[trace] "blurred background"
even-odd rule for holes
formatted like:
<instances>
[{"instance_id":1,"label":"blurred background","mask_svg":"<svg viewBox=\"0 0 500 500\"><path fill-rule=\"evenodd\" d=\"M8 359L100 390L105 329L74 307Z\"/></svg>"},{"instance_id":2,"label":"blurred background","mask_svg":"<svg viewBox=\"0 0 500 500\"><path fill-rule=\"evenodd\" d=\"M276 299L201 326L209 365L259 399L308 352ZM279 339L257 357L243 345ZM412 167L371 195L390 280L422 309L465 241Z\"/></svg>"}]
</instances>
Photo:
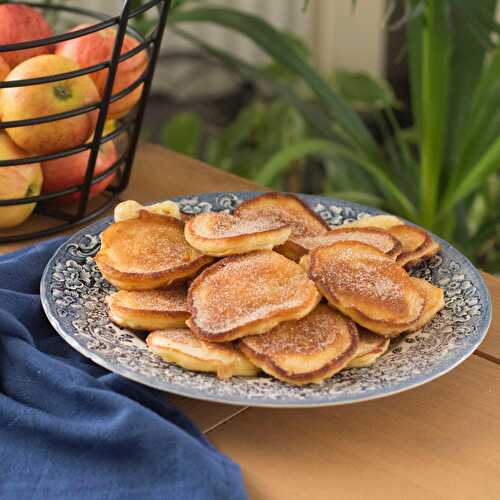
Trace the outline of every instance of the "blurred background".
<instances>
[{"instance_id":1,"label":"blurred background","mask_svg":"<svg viewBox=\"0 0 500 500\"><path fill-rule=\"evenodd\" d=\"M499 8L496 0L285 0L172 0L172 7L142 131L142 141L155 142L277 190L324 194L388 210L423 226L452 242L481 268L496 273L500 273L500 89ZM86 0L85 7L116 15L122 3L118 0ZM154 20L147 15L134 19L134 27L144 35L150 31ZM69 28L75 23L63 15L56 20L59 32ZM134 6L146 5L148 0L134 0Z\"/></svg>"}]
</instances>

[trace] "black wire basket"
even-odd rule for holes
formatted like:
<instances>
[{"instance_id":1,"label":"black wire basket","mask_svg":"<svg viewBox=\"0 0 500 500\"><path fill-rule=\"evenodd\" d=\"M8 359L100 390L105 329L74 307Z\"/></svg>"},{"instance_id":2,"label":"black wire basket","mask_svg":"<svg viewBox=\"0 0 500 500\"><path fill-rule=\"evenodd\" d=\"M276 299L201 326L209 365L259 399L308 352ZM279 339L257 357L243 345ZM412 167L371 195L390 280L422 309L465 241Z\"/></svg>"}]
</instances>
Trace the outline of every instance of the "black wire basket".
<instances>
[{"instance_id":1,"label":"black wire basket","mask_svg":"<svg viewBox=\"0 0 500 500\"><path fill-rule=\"evenodd\" d=\"M0 160L0 168L44 162L69 156L88 150L89 154L84 179L81 184L60 191L14 199L0 199L0 207L36 203L34 218L36 222L26 223L11 229L0 229L0 243L8 243L46 236L88 221L100 215L113 205L119 195L128 185L143 118L170 6L170 0L153 0L144 3L124 0L119 15L112 16L75 6L37 2L21 2L25 5L42 10L48 10L94 19L95 23L85 28L33 41L0 46L0 55L5 52L52 45L113 27L117 30L111 58L99 64L56 75L13 81L0 81L0 88L36 85L69 79L108 68L107 78L100 101L65 112L29 119L0 122L0 131L13 127L35 125L77 116L96 110L98 114L93 136L86 144L49 154L41 154L13 160ZM113 94L113 87L119 63L132 57L142 51L148 51L148 61L143 74L121 91ZM119 120L115 129L104 134L109 105L125 96L142 84L144 89L133 111ZM94 175L98 155L102 144L116 139L121 145L117 159L102 173ZM132 19L150 12L147 21L155 20L147 35L143 36L129 24ZM90 200L91 187L110 176L113 180L99 196ZM126 34L133 37L140 43L131 50L122 53L122 45ZM57 200L79 192L77 202L68 206L58 204Z\"/></svg>"}]
</instances>

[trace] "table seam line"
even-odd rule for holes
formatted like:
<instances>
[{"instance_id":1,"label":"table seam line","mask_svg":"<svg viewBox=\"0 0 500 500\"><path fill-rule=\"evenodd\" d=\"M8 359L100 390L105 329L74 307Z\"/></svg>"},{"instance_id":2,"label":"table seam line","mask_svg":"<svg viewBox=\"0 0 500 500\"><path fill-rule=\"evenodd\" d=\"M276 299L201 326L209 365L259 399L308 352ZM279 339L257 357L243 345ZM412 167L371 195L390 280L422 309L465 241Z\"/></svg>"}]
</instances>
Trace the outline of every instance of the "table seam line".
<instances>
[{"instance_id":1,"label":"table seam line","mask_svg":"<svg viewBox=\"0 0 500 500\"><path fill-rule=\"evenodd\" d=\"M237 411L229 415L218 422L214 424L203 430L203 435L207 435L211 432L216 429L233 419L237 417L246 411L251 407L248 406L244 406L246 407L241 408Z\"/></svg>"}]
</instances>

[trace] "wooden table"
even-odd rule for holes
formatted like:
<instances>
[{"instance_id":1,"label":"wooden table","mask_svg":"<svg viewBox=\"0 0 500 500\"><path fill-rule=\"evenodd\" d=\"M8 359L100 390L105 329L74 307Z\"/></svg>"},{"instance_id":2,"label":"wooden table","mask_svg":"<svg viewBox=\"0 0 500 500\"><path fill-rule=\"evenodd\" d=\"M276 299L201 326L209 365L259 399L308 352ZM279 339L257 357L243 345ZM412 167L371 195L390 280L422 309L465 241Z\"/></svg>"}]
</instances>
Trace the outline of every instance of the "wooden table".
<instances>
[{"instance_id":1,"label":"wooden table","mask_svg":"<svg viewBox=\"0 0 500 500\"><path fill-rule=\"evenodd\" d=\"M339 499L500 499L500 279L483 274L490 289L493 301L493 322L487 337L476 353L452 372L429 384L388 398L348 406L303 410L288 410L245 408L205 402L169 395L167 400L183 409L218 448L241 465L250 497L254 499L298 500ZM123 198L144 202L176 195L184 195L210 191L245 191L259 189L255 184L153 145L145 145L140 148L130 186ZM12 250L22 245L6 245L0 248L0 254Z\"/></svg>"}]
</instances>

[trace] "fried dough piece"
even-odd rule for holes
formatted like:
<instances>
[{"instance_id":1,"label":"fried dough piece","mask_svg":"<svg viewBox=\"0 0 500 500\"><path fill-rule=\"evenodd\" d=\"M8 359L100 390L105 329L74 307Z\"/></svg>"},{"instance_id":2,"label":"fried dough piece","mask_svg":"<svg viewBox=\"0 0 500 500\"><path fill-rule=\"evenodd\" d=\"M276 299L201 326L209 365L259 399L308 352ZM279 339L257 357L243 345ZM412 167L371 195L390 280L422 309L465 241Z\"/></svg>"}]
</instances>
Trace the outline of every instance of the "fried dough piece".
<instances>
[{"instance_id":1,"label":"fried dough piece","mask_svg":"<svg viewBox=\"0 0 500 500\"><path fill-rule=\"evenodd\" d=\"M362 327L358 326L359 343L354 358L347 364L346 368L356 368L367 367L373 365L377 359L387 351L390 343L390 339L381 336L369 331Z\"/></svg>"},{"instance_id":2,"label":"fried dough piece","mask_svg":"<svg viewBox=\"0 0 500 500\"><path fill-rule=\"evenodd\" d=\"M291 227L291 233L288 241L275 250L290 258L294 259L295 253L288 243L298 238L303 237L317 236L326 233L329 228L326 222L298 197L292 194L272 193L267 193L242 202L234 211L234 215L244 218L257 219L266 219L270 221L283 223Z\"/></svg>"},{"instance_id":3,"label":"fried dough piece","mask_svg":"<svg viewBox=\"0 0 500 500\"><path fill-rule=\"evenodd\" d=\"M384 229L401 242L402 247L401 251L396 260L401 266L409 266L421 259L429 258L438 253L441 248L439 244L433 240L425 230L406 224L400 219L392 215L384 215L366 217L350 223L340 226L343 228L348 227L374 227Z\"/></svg>"},{"instance_id":4,"label":"fried dough piece","mask_svg":"<svg viewBox=\"0 0 500 500\"><path fill-rule=\"evenodd\" d=\"M180 220L182 218L178 204L169 200L161 202L145 207L133 200L128 200L118 204L114 210L114 218L115 222L120 222L131 219L138 218L141 210L144 210L161 215L169 215Z\"/></svg>"},{"instance_id":5,"label":"fried dough piece","mask_svg":"<svg viewBox=\"0 0 500 500\"><path fill-rule=\"evenodd\" d=\"M340 227L344 228L351 227L373 227L387 230L392 227L402 225L403 221L397 217L392 215L386 214L382 214L380 215L368 216L349 223L344 224Z\"/></svg>"},{"instance_id":6,"label":"fried dough piece","mask_svg":"<svg viewBox=\"0 0 500 500\"><path fill-rule=\"evenodd\" d=\"M440 245L432 239L430 235L423 229L404 224L390 228L389 232L401 242L402 246L402 253L397 257L397 261L400 265L404 266L413 264L421 259L428 258L436 254L440 249Z\"/></svg>"},{"instance_id":7,"label":"fried dough piece","mask_svg":"<svg viewBox=\"0 0 500 500\"><path fill-rule=\"evenodd\" d=\"M238 346L251 362L272 376L292 384L299 385L310 383L320 383L345 367L356 354L358 345L358 335L356 325L341 313L325 305L319 305L310 314L299 320L282 323L263 335L256 335L248 336L240 340Z\"/></svg>"},{"instance_id":8,"label":"fried dough piece","mask_svg":"<svg viewBox=\"0 0 500 500\"><path fill-rule=\"evenodd\" d=\"M141 210L138 218L129 219L110 225L101 235L101 247L95 258L96 263L103 276L117 288L129 290L149 290L167 286L177 280L192 276L202 267L212 261L211 257L205 256L188 244L184 237L184 223L178 219L165 215L158 215L145 210Z\"/></svg>"},{"instance_id":9,"label":"fried dough piece","mask_svg":"<svg viewBox=\"0 0 500 500\"><path fill-rule=\"evenodd\" d=\"M275 246L283 244L290 236L291 228L282 222L259 218L251 219L238 217L223 213L210 212L197 215L185 223L185 237L189 244L206 255L217 256L224 256L245 253L260 249L271 249Z\"/></svg>"},{"instance_id":10,"label":"fried dough piece","mask_svg":"<svg viewBox=\"0 0 500 500\"><path fill-rule=\"evenodd\" d=\"M420 315L424 306L424 299L421 292L414 284L406 272L390 258L372 246L359 242L345 242L341 241L328 246L317 247L304 257L302 263L308 270L309 277L313 280L319 290L329 303L359 324L372 331L387 337L395 336L408 329Z\"/></svg>"},{"instance_id":11,"label":"fried dough piece","mask_svg":"<svg viewBox=\"0 0 500 500\"><path fill-rule=\"evenodd\" d=\"M151 332L148 336L146 342L149 348L164 360L178 365L188 370L203 372L215 372L219 378L224 379L234 376L255 376L260 371L243 354L230 343L211 343L200 339L187 329L169 329Z\"/></svg>"},{"instance_id":12,"label":"fried dough piece","mask_svg":"<svg viewBox=\"0 0 500 500\"><path fill-rule=\"evenodd\" d=\"M188 307L192 317L187 322L188 327L199 337L207 341L224 342L236 339L247 335L264 333L283 321L298 319L308 314L318 303L321 297L313 283L299 265L273 251L267 250L258 250L248 254L227 257L210 266L193 281L188 291Z\"/></svg>"},{"instance_id":13,"label":"fried dough piece","mask_svg":"<svg viewBox=\"0 0 500 500\"><path fill-rule=\"evenodd\" d=\"M187 308L187 286L182 283L167 289L135 291L121 290L106 297L106 303L108 307L108 315L113 322L123 327L138 330L152 331L161 329L185 327L185 322L189 316Z\"/></svg>"},{"instance_id":14,"label":"fried dough piece","mask_svg":"<svg viewBox=\"0 0 500 500\"><path fill-rule=\"evenodd\" d=\"M294 260L298 260L304 254L317 247L334 243L338 241L359 241L373 246L390 257L396 258L401 251L401 243L387 231L382 229L371 227L342 227L331 230L324 234L318 236L297 238L288 242L290 253L294 254Z\"/></svg>"},{"instance_id":15,"label":"fried dough piece","mask_svg":"<svg viewBox=\"0 0 500 500\"><path fill-rule=\"evenodd\" d=\"M414 284L424 295L424 307L418 319L408 328L407 332L413 332L422 328L433 319L436 314L444 307L444 293L442 289L433 285L425 280L417 278L410 278Z\"/></svg>"}]
</instances>

